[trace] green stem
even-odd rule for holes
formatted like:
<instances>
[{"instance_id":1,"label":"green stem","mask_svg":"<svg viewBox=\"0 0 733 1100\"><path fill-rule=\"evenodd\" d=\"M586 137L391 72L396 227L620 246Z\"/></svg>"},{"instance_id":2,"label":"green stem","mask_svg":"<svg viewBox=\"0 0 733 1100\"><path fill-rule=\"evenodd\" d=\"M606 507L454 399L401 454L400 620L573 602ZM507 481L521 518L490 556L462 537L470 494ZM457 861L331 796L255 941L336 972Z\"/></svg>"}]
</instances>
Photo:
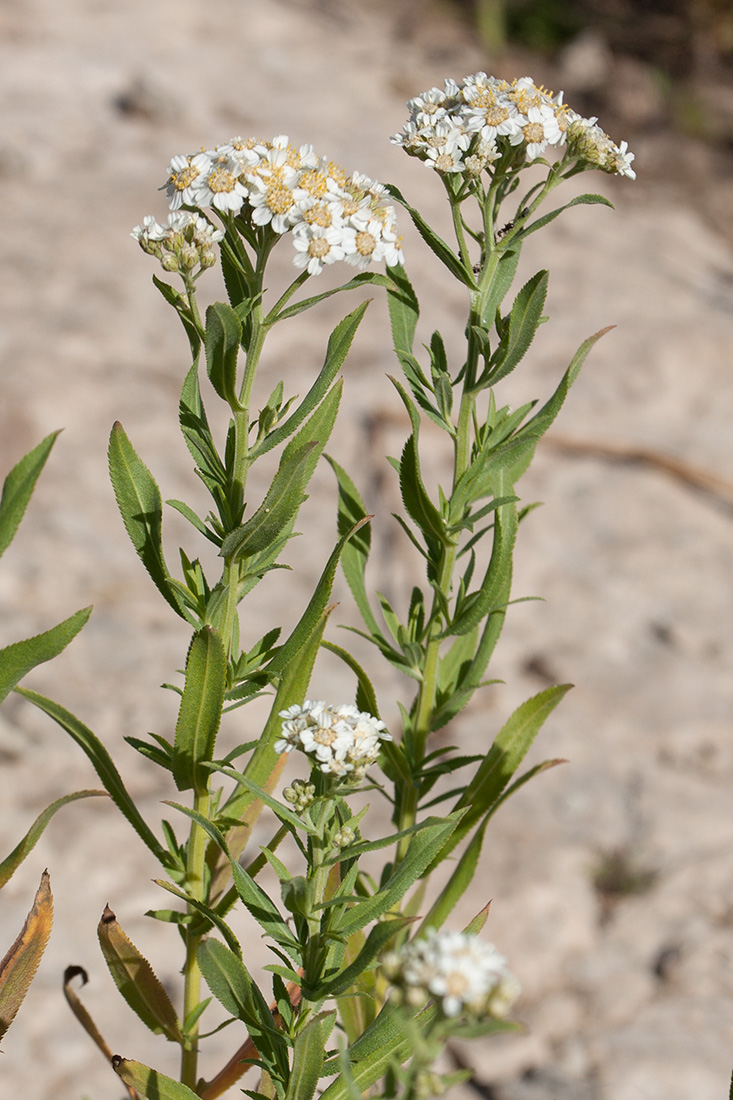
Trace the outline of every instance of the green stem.
<instances>
[{"instance_id":1,"label":"green stem","mask_svg":"<svg viewBox=\"0 0 733 1100\"><path fill-rule=\"evenodd\" d=\"M198 823L192 822L187 851L186 878L186 887L192 897L199 901L205 901L205 859L207 844L207 835ZM185 931L186 955L183 971L184 981L183 1018L185 1022L193 1010L197 1008L201 999L201 974L198 963L197 952L201 939L201 935L193 935L188 926ZM187 1035L187 1041L182 1051L180 1077L181 1082L194 1090L197 1079L198 1053L198 1022ZM194 796L194 810L208 819L210 808L210 795L207 789L197 791ZM190 904L188 910L192 917L197 915L197 910Z\"/></svg>"}]
</instances>

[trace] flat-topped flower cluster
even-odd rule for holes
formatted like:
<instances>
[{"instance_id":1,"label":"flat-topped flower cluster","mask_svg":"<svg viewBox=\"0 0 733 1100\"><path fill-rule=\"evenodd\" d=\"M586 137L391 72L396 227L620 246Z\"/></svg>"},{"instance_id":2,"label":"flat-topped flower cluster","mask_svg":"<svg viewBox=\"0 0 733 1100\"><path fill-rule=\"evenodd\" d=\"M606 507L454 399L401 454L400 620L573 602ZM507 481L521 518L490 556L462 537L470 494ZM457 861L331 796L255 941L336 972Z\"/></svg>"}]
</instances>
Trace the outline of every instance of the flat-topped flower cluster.
<instances>
[{"instance_id":1,"label":"flat-topped flower cluster","mask_svg":"<svg viewBox=\"0 0 733 1100\"><path fill-rule=\"evenodd\" d=\"M375 763L380 751L380 742L392 740L383 722L366 712L361 712L354 706L346 704L334 706L321 701L307 701L300 705L291 706L278 715L283 718L282 737L273 745L276 752L290 752L297 749L314 757L321 771L336 776L346 776L353 781L361 781L369 767Z\"/></svg>"},{"instance_id":2,"label":"flat-topped flower cluster","mask_svg":"<svg viewBox=\"0 0 733 1100\"><path fill-rule=\"evenodd\" d=\"M442 89L435 87L408 101L411 117L401 132L391 140L442 174L459 174L474 178L503 158L514 156L514 150L523 151L526 161L534 161L550 149L567 146L567 153L590 168L635 178L631 165L634 158L625 141L616 146L599 126L596 118L585 118L563 103L563 92L556 95L535 84L530 76L508 82L479 71L459 83L449 78Z\"/></svg>"},{"instance_id":3,"label":"flat-topped flower cluster","mask_svg":"<svg viewBox=\"0 0 733 1100\"><path fill-rule=\"evenodd\" d=\"M381 959L381 969L406 1003L415 1007L423 1007L429 999L437 999L444 1016L455 1017L465 1011L472 1015L504 1017L520 992L519 982L507 967L507 961L492 944L484 942L474 935L460 932L441 932L431 927L424 937L412 940L397 951L390 952Z\"/></svg>"},{"instance_id":4,"label":"flat-topped flower cluster","mask_svg":"<svg viewBox=\"0 0 733 1100\"><path fill-rule=\"evenodd\" d=\"M387 201L387 190L382 184L356 172L349 176L341 166L316 153L311 145L292 146L285 134L268 141L235 137L225 144L191 155L174 155L169 165L166 191L172 211L211 209L224 217L231 215L242 217L251 227L270 227L277 235L291 233L295 251L294 264L314 275L339 259L362 269L373 262L385 262L389 267L403 262L394 209Z\"/></svg>"}]
</instances>

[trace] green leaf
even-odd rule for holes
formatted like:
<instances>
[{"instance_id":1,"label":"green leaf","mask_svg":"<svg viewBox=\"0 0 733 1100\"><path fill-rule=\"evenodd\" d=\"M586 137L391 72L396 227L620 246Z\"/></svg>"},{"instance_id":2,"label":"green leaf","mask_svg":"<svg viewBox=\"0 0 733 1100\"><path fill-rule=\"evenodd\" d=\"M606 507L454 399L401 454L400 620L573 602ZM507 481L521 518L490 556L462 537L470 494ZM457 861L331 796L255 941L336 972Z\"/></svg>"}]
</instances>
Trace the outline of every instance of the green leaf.
<instances>
[{"instance_id":1,"label":"green leaf","mask_svg":"<svg viewBox=\"0 0 733 1100\"><path fill-rule=\"evenodd\" d=\"M313 835L318 835L318 830L285 804L280 802L267 792L263 787L249 779L247 775L230 768L225 767L218 764L212 764L211 768L235 780L242 787L247 789L272 810L279 820L291 826L292 832L304 831Z\"/></svg>"},{"instance_id":2,"label":"green leaf","mask_svg":"<svg viewBox=\"0 0 733 1100\"><path fill-rule=\"evenodd\" d=\"M576 197L569 202L559 208L540 217L521 230L519 235L523 238L548 224L554 220L564 211L574 206L588 204L601 204L609 207L613 210L613 205L608 199L601 195L591 193L587 193Z\"/></svg>"},{"instance_id":3,"label":"green leaf","mask_svg":"<svg viewBox=\"0 0 733 1100\"><path fill-rule=\"evenodd\" d=\"M369 304L364 302L337 324L330 336L323 365L314 383L299 406L289 417L270 432L253 450L254 455L264 453L285 440L306 418L322 400L342 365L349 351L357 329Z\"/></svg>"},{"instance_id":4,"label":"green leaf","mask_svg":"<svg viewBox=\"0 0 733 1100\"><path fill-rule=\"evenodd\" d=\"M388 183L387 188L388 193L407 210L416 228L425 242L437 257L457 279L472 290L476 289L472 273L468 271L459 258L434 230L429 225L418 211L408 203L397 187Z\"/></svg>"},{"instance_id":5,"label":"green leaf","mask_svg":"<svg viewBox=\"0 0 733 1100\"><path fill-rule=\"evenodd\" d=\"M400 462L400 488L403 502L408 513L426 538L435 539L445 545L448 541L444 525L440 513L431 500L422 479L416 437L413 432L405 443Z\"/></svg>"},{"instance_id":6,"label":"green leaf","mask_svg":"<svg viewBox=\"0 0 733 1100\"><path fill-rule=\"evenodd\" d=\"M108 752L96 735L73 715L57 703L35 692L19 687L14 690L54 719L84 751L94 767L104 787L114 802L147 846L165 867L168 862L167 853L143 819L126 789L119 773Z\"/></svg>"},{"instance_id":7,"label":"green leaf","mask_svg":"<svg viewBox=\"0 0 733 1100\"><path fill-rule=\"evenodd\" d=\"M336 1020L336 1011L318 1013L297 1035L294 1046L293 1063L288 1084L287 1100L311 1100L315 1094L321 1076L327 1042Z\"/></svg>"},{"instance_id":8,"label":"green leaf","mask_svg":"<svg viewBox=\"0 0 733 1100\"><path fill-rule=\"evenodd\" d=\"M276 906L265 892L240 865L233 857L221 831L210 821L198 812L174 802L166 800L166 804L171 806L200 825L230 862L235 887L238 894L254 918L271 938L286 950L292 959L300 966L299 946Z\"/></svg>"},{"instance_id":9,"label":"green leaf","mask_svg":"<svg viewBox=\"0 0 733 1100\"><path fill-rule=\"evenodd\" d=\"M388 288L388 306L394 347L398 356L411 353L419 314L419 303L405 270L400 264L389 268L389 276L391 284Z\"/></svg>"},{"instance_id":10,"label":"green leaf","mask_svg":"<svg viewBox=\"0 0 733 1100\"><path fill-rule=\"evenodd\" d=\"M106 905L97 929L100 946L111 975L120 993L129 1006L149 1029L156 1034L164 1034L169 1041L182 1042L181 1028L175 1010L167 993L147 960L129 939L120 926L113 911Z\"/></svg>"},{"instance_id":11,"label":"green leaf","mask_svg":"<svg viewBox=\"0 0 733 1100\"><path fill-rule=\"evenodd\" d=\"M355 703L359 710L366 712L379 719L379 710L375 690L367 674L363 668L349 652L342 647L328 641L323 641L322 647L340 658L355 674L357 678L357 689Z\"/></svg>"},{"instance_id":12,"label":"green leaf","mask_svg":"<svg viewBox=\"0 0 733 1100\"><path fill-rule=\"evenodd\" d=\"M438 1012L434 1005L419 1012L387 1002L375 1020L355 1043L351 1045L347 1052L351 1067L352 1081L363 1095L372 1085L381 1080L389 1067L395 1062L404 1062L413 1052L412 1036L404 1026L405 1016L416 1019L423 1033L427 1030ZM343 1075L330 1084L322 1094L322 1100L350 1100L352 1091ZM332 1068L328 1063L324 1068L327 1073L331 1067L335 1073L338 1069L338 1059Z\"/></svg>"},{"instance_id":13,"label":"green leaf","mask_svg":"<svg viewBox=\"0 0 733 1100\"><path fill-rule=\"evenodd\" d=\"M402 916L392 919L378 922L371 930L361 949L351 963L338 974L322 983L312 994L314 1000L340 995L348 991L366 970L370 968L397 933L410 923L411 919Z\"/></svg>"},{"instance_id":14,"label":"green leaf","mask_svg":"<svg viewBox=\"0 0 733 1100\"><path fill-rule=\"evenodd\" d=\"M139 1062L114 1055L112 1059L112 1067L124 1083L146 1100L199 1100L197 1093L185 1085Z\"/></svg>"},{"instance_id":15,"label":"green leaf","mask_svg":"<svg viewBox=\"0 0 733 1100\"><path fill-rule=\"evenodd\" d=\"M241 948L233 932L217 912L207 905L173 884L161 879L155 879L154 882L163 889L184 901L198 911L206 922L206 932L213 925L219 930L231 950L237 954L241 954ZM187 914L173 911L156 911L155 915L160 919L165 919L171 922L178 922L182 919L187 919ZM166 914L165 918L159 914Z\"/></svg>"},{"instance_id":16,"label":"green leaf","mask_svg":"<svg viewBox=\"0 0 733 1100\"><path fill-rule=\"evenodd\" d=\"M324 612L331 593L337 567L343 551L349 541L368 520L364 518L342 536L332 552L320 577L310 601L303 615L287 640L278 650L266 668L268 674L283 671L295 658L300 650L311 637Z\"/></svg>"},{"instance_id":17,"label":"green leaf","mask_svg":"<svg viewBox=\"0 0 733 1100\"><path fill-rule=\"evenodd\" d=\"M539 411L505 444L491 458L499 457L503 459L502 464L512 484L526 471L532 459L537 442L553 423L563 404L570 388L576 379L590 350L600 338L616 326L611 325L598 331L581 344L557 388L551 397Z\"/></svg>"},{"instance_id":18,"label":"green leaf","mask_svg":"<svg viewBox=\"0 0 733 1100\"><path fill-rule=\"evenodd\" d=\"M240 958L221 943L214 940L205 940L198 949L197 957L201 971L211 991L229 1013L244 1023L268 1072L280 1080L288 1079L288 1044L282 1032L277 1028L267 1002Z\"/></svg>"},{"instance_id":19,"label":"green leaf","mask_svg":"<svg viewBox=\"0 0 733 1100\"><path fill-rule=\"evenodd\" d=\"M44 871L30 911L20 933L0 962L0 1041L2 1039L16 1015L26 995L37 969L49 938L53 917L53 903L48 872Z\"/></svg>"},{"instance_id":20,"label":"green leaf","mask_svg":"<svg viewBox=\"0 0 733 1100\"><path fill-rule=\"evenodd\" d=\"M324 300L342 292L362 287L366 285L376 285L382 287L389 287L390 281L388 276L378 272L370 272L366 271L360 273L342 285L301 300L283 309L275 315L269 314L266 320L269 325L282 320L296 316Z\"/></svg>"},{"instance_id":21,"label":"green leaf","mask_svg":"<svg viewBox=\"0 0 733 1100\"><path fill-rule=\"evenodd\" d=\"M206 772L201 770L201 764L212 760L223 707L227 666L227 658L220 635L211 626L206 626L193 636L187 657L185 683L177 722L173 755L173 774L178 790L206 787Z\"/></svg>"},{"instance_id":22,"label":"green leaf","mask_svg":"<svg viewBox=\"0 0 733 1100\"><path fill-rule=\"evenodd\" d=\"M430 818L421 823L421 828L414 836L403 859L399 862L383 887L374 895L358 903L346 913L336 929L341 935L347 936L360 929L394 907L447 843L465 811L461 809L444 818Z\"/></svg>"},{"instance_id":23,"label":"green leaf","mask_svg":"<svg viewBox=\"0 0 733 1100\"><path fill-rule=\"evenodd\" d=\"M240 408L237 396L237 363L242 334L242 325L234 310L226 303L218 302L209 306L206 311L205 346L207 372L215 392L235 410Z\"/></svg>"},{"instance_id":24,"label":"green leaf","mask_svg":"<svg viewBox=\"0 0 733 1100\"><path fill-rule=\"evenodd\" d=\"M167 303L175 309L182 323L188 339L193 359L197 359L201 345L201 339L197 327L193 320L187 299L175 288L153 275L152 279L153 283L160 292Z\"/></svg>"},{"instance_id":25,"label":"green leaf","mask_svg":"<svg viewBox=\"0 0 733 1100\"><path fill-rule=\"evenodd\" d=\"M317 445L314 441L306 444L281 464L261 505L254 514L244 525L229 533L223 541L220 553L228 561L251 556L267 549L293 520L305 498L305 488L307 484L309 460Z\"/></svg>"},{"instance_id":26,"label":"green leaf","mask_svg":"<svg viewBox=\"0 0 733 1100\"><path fill-rule=\"evenodd\" d=\"M0 500L0 556L4 553L14 536L22 519L36 483L59 432L55 431L46 437L14 466L5 479Z\"/></svg>"},{"instance_id":27,"label":"green leaf","mask_svg":"<svg viewBox=\"0 0 733 1100\"><path fill-rule=\"evenodd\" d=\"M6 884L23 861L33 848L56 812L63 806L69 803L83 798L99 796L106 796L106 792L97 790L83 790L62 797L49 805L36 819L24 837L8 856L0 864L0 888Z\"/></svg>"},{"instance_id":28,"label":"green leaf","mask_svg":"<svg viewBox=\"0 0 733 1100\"><path fill-rule=\"evenodd\" d=\"M162 501L158 487L150 472L135 451L120 423L116 422L111 433L109 447L109 468L116 499L126 529L138 554L159 591L177 614L193 625L198 625L173 587L165 562L162 547Z\"/></svg>"},{"instance_id":29,"label":"green leaf","mask_svg":"<svg viewBox=\"0 0 733 1100\"><path fill-rule=\"evenodd\" d=\"M491 281L487 295L482 304L481 321L486 330L490 330L494 324L497 314L502 302L513 282L520 257L520 247L509 248L501 254Z\"/></svg>"},{"instance_id":30,"label":"green leaf","mask_svg":"<svg viewBox=\"0 0 733 1100\"><path fill-rule=\"evenodd\" d=\"M87 621L92 611L91 606L77 612L69 618L47 631L0 649L0 701L4 700L8 694L29 671L38 665L56 657L80 631Z\"/></svg>"},{"instance_id":31,"label":"green leaf","mask_svg":"<svg viewBox=\"0 0 733 1100\"><path fill-rule=\"evenodd\" d=\"M341 537L354 528L356 532L345 547L341 560L343 572L363 620L373 636L382 637L377 621L371 609L365 583L365 570L371 547L371 527L362 522L369 517L361 497L355 485L346 472L336 461L327 455L326 459L334 471L338 485L338 533ZM362 525L355 529L356 524Z\"/></svg>"},{"instance_id":32,"label":"green leaf","mask_svg":"<svg viewBox=\"0 0 733 1100\"><path fill-rule=\"evenodd\" d=\"M200 393L198 374L198 363L194 362L187 374L182 387L179 405L179 420L182 433L187 446L207 486L225 487L227 482L227 474L216 449Z\"/></svg>"},{"instance_id":33,"label":"green leaf","mask_svg":"<svg viewBox=\"0 0 733 1100\"><path fill-rule=\"evenodd\" d=\"M548 282L548 271L541 271L528 281L517 294L508 319L508 328L490 362L488 375L493 385L513 371L529 349L539 325L546 298Z\"/></svg>"},{"instance_id":34,"label":"green leaf","mask_svg":"<svg viewBox=\"0 0 733 1100\"><path fill-rule=\"evenodd\" d=\"M527 753L544 722L573 685L564 684L551 687L527 700L516 709L502 728L467 788L456 804L455 809L464 811L464 816L453 832L440 855L441 862L457 844L498 800Z\"/></svg>"}]
</instances>

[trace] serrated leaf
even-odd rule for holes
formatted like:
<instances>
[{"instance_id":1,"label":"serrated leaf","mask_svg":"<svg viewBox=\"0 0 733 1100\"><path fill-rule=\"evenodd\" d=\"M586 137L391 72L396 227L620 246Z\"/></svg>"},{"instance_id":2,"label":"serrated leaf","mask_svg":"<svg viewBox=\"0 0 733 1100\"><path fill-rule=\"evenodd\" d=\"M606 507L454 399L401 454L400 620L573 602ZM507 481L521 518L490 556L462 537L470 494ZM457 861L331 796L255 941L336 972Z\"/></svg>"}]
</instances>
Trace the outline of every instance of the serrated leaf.
<instances>
[{"instance_id":1,"label":"serrated leaf","mask_svg":"<svg viewBox=\"0 0 733 1100\"><path fill-rule=\"evenodd\" d=\"M343 364L353 341L355 334L369 303L364 302L337 324L330 336L323 365L316 380L296 410L285 420L271 431L253 450L255 454L264 453L288 438L316 407L321 402Z\"/></svg>"},{"instance_id":2,"label":"serrated leaf","mask_svg":"<svg viewBox=\"0 0 733 1100\"><path fill-rule=\"evenodd\" d=\"M88 620L92 610L91 606L80 610L70 617L49 630L0 649L0 701L2 701L24 676L35 667L56 657L79 632Z\"/></svg>"},{"instance_id":3,"label":"serrated leaf","mask_svg":"<svg viewBox=\"0 0 733 1100\"><path fill-rule=\"evenodd\" d=\"M403 196L396 186L389 184L386 189L390 195L406 209L420 235L431 250L437 257L459 281L471 289L475 289L475 283L472 273L468 271L459 258L425 220L416 208L412 207Z\"/></svg>"},{"instance_id":4,"label":"serrated leaf","mask_svg":"<svg viewBox=\"0 0 733 1100\"><path fill-rule=\"evenodd\" d=\"M408 513L426 538L435 539L444 544L448 541L444 525L439 512L431 500L422 480L416 438L413 432L405 443L400 462L400 488L403 502Z\"/></svg>"},{"instance_id":5,"label":"serrated leaf","mask_svg":"<svg viewBox=\"0 0 733 1100\"><path fill-rule=\"evenodd\" d=\"M125 527L136 550L157 588L176 613L194 626L198 625L170 582L170 576L164 558L162 544L162 499L157 485L149 470L138 456L120 423L116 422L112 430L109 445L109 468L116 499Z\"/></svg>"},{"instance_id":6,"label":"serrated leaf","mask_svg":"<svg viewBox=\"0 0 733 1100\"><path fill-rule=\"evenodd\" d=\"M238 356L242 337L242 325L235 311L226 303L216 302L206 309L205 346L207 373L215 392L234 409L239 408L236 385Z\"/></svg>"},{"instance_id":7,"label":"serrated leaf","mask_svg":"<svg viewBox=\"0 0 733 1100\"><path fill-rule=\"evenodd\" d=\"M389 268L389 277L391 284L388 288L388 306L394 347L399 357L403 353L409 354L412 349L419 313L419 303L405 270L400 264Z\"/></svg>"},{"instance_id":8,"label":"serrated leaf","mask_svg":"<svg viewBox=\"0 0 733 1100\"><path fill-rule=\"evenodd\" d=\"M14 691L54 719L83 750L91 762L110 797L130 823L149 849L164 866L169 865L166 850L158 841L143 819L126 789L119 773L107 750L95 735L78 719L59 704L33 691L18 687Z\"/></svg>"},{"instance_id":9,"label":"serrated leaf","mask_svg":"<svg viewBox=\"0 0 733 1100\"><path fill-rule=\"evenodd\" d=\"M111 1061L112 1067L125 1084L147 1100L199 1100L198 1094L185 1085L140 1062L114 1055Z\"/></svg>"},{"instance_id":10,"label":"serrated leaf","mask_svg":"<svg viewBox=\"0 0 733 1100\"><path fill-rule=\"evenodd\" d=\"M43 954L50 934L53 918L53 903L48 872L44 871L30 911L20 933L0 962L0 1041L2 1039L16 1015L27 993Z\"/></svg>"},{"instance_id":11,"label":"serrated leaf","mask_svg":"<svg viewBox=\"0 0 733 1100\"><path fill-rule=\"evenodd\" d=\"M23 517L36 483L59 432L59 430L51 433L15 464L5 479L0 500L0 557L11 543Z\"/></svg>"},{"instance_id":12,"label":"serrated leaf","mask_svg":"<svg viewBox=\"0 0 733 1100\"><path fill-rule=\"evenodd\" d=\"M120 926L113 911L106 905L97 929L100 946L111 975L122 997L141 1020L155 1034L164 1034L169 1041L182 1042L181 1028L174 1008L167 993L147 960L129 939Z\"/></svg>"},{"instance_id":13,"label":"serrated leaf","mask_svg":"<svg viewBox=\"0 0 733 1100\"><path fill-rule=\"evenodd\" d=\"M339 934L347 936L375 920L396 905L416 880L420 878L437 853L441 851L456 828L464 811L460 809L457 816L452 814L443 819L434 817L421 823L421 828L413 837L403 858L397 865L382 888L374 895L358 903L347 912L337 926Z\"/></svg>"},{"instance_id":14,"label":"serrated leaf","mask_svg":"<svg viewBox=\"0 0 733 1100\"><path fill-rule=\"evenodd\" d=\"M0 888L6 884L35 845L53 816L63 806L79 799L98 796L106 796L106 792L97 790L83 790L62 797L50 804L36 819L24 837L8 856L0 864Z\"/></svg>"},{"instance_id":15,"label":"serrated leaf","mask_svg":"<svg viewBox=\"0 0 733 1100\"><path fill-rule=\"evenodd\" d=\"M288 1045L283 1034L278 1029L267 1002L240 958L223 945L214 940L205 940L199 947L197 958L202 973L211 991L231 1015L243 1022L256 1046L259 1055L269 1072L281 1080L287 1079L289 1058Z\"/></svg>"},{"instance_id":16,"label":"serrated leaf","mask_svg":"<svg viewBox=\"0 0 733 1100\"><path fill-rule=\"evenodd\" d=\"M318 1013L297 1035L294 1045L293 1063L288 1083L288 1100L311 1100L315 1094L321 1076L327 1042L336 1020L336 1011Z\"/></svg>"},{"instance_id":17,"label":"serrated leaf","mask_svg":"<svg viewBox=\"0 0 733 1100\"><path fill-rule=\"evenodd\" d=\"M520 234L522 239L553 221L563 212L573 206L591 204L601 204L609 207L613 210L613 205L608 199L601 195L591 193L587 193L576 197L564 205L540 217L522 229Z\"/></svg>"},{"instance_id":18,"label":"serrated leaf","mask_svg":"<svg viewBox=\"0 0 733 1100\"><path fill-rule=\"evenodd\" d=\"M529 749L546 719L573 685L564 684L551 687L527 700L516 709L501 729L473 778L456 804L455 809L464 811L464 815L449 838L434 866L445 858L460 841L500 798Z\"/></svg>"},{"instance_id":19,"label":"serrated leaf","mask_svg":"<svg viewBox=\"0 0 733 1100\"><path fill-rule=\"evenodd\" d=\"M490 362L488 373L492 386L512 372L522 359L531 345L540 322L546 298L548 282L548 271L541 271L526 282L515 298L508 320L508 328Z\"/></svg>"},{"instance_id":20,"label":"serrated leaf","mask_svg":"<svg viewBox=\"0 0 733 1100\"><path fill-rule=\"evenodd\" d=\"M338 533L341 538L349 531L353 529L355 533L345 546L341 561L343 572L363 620L369 631L375 636L382 637L377 621L371 609L365 583L365 570L371 547L371 527L363 523L369 517L362 499L354 483L344 469L327 454L326 459L333 470L338 483Z\"/></svg>"},{"instance_id":21,"label":"serrated leaf","mask_svg":"<svg viewBox=\"0 0 733 1100\"><path fill-rule=\"evenodd\" d=\"M193 636L187 657L185 683L177 722L173 755L173 774L178 790L206 787L207 775L200 765L212 759L222 714L227 667L227 660L221 636L212 627L207 626Z\"/></svg>"}]
</instances>

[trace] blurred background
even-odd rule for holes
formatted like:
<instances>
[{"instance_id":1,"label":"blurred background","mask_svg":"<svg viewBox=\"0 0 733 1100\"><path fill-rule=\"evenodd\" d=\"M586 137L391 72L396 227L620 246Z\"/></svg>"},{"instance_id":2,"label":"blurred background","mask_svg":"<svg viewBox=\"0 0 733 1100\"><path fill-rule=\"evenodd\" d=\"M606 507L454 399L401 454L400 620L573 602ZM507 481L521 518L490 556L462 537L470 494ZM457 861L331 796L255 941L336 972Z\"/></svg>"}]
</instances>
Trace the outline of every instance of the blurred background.
<instances>
[{"instance_id":1,"label":"blurred background","mask_svg":"<svg viewBox=\"0 0 733 1100\"><path fill-rule=\"evenodd\" d=\"M550 267L549 317L522 369L504 383L501 397L512 405L549 395L581 340L609 323L618 326L598 344L520 490L526 502L541 500L520 534L514 595L544 597L512 609L491 673L503 681L477 698L449 736L480 752L521 700L554 682L577 685L543 729L531 760L567 758L520 793L495 819L476 886L455 919L456 928L492 898L487 934L523 982L522 1035L450 1050L447 1064L472 1066L475 1078L457 1094L493 1100L714 1100L726 1094L733 1058L732 642L733 423L733 10L725 0L506 0L128 0L0 1L0 190L4 210L0 275L0 473L54 428L64 427L15 542L0 563L0 644L30 635L93 602L91 622L60 660L29 675L27 684L61 701L104 739L149 822L156 824L169 789L122 740L151 731L171 735L176 697L159 689L184 662L189 633L154 590L125 535L106 474L106 440L119 418L167 497L201 500L177 426L177 396L188 361L184 335L151 283L153 264L128 236L145 213L166 214L162 187L171 156L242 136L288 134L354 169L394 183L441 229L447 214L438 179L387 140L404 124L408 97L481 69L509 79L530 74L636 152L637 181L585 177L583 189L603 191L617 208L575 208L526 243L523 273ZM96 944L96 924L106 903L172 990L179 983L176 933L142 916L162 903L153 865L129 828L101 799L65 807L0 898L0 946L17 935L44 866L51 868L57 922L29 998L3 1043L3 1090L28 1100L119 1100L119 1082L72 1018L60 993L63 968L78 963L91 973L84 999L114 1051L174 1071L173 1049L161 1049L117 998ZM399 494L383 456L397 452L406 433L402 409L385 375L394 372L383 303L376 299L347 360L344 419L330 449L353 473L376 520L373 584L399 600L416 567L389 518ZM48 801L97 782L84 756L57 727L17 697L0 709L0 854L10 850ZM333 483L324 470L302 515L295 571L257 589L242 630L255 639L273 619L290 623L303 607L336 531ZM300 393L319 365L330 328L355 302L334 301L275 333L265 372ZM466 303L403 219L406 261L422 303L423 338L435 327L460 342ZM353 685L325 660L311 689L316 697L347 699ZM180 542L193 557L201 548L172 512L165 541L172 568ZM389 719L405 691L368 656ZM224 1031L204 1057L209 1076L242 1039ZM251 719L238 710L221 733L226 748L252 736ZM332 628L355 621L344 584ZM423 436L436 479L443 461L438 439ZM218 273L202 282L202 297L219 294ZM252 942L253 965L266 954ZM285 278L289 255L273 275Z\"/></svg>"}]
</instances>

